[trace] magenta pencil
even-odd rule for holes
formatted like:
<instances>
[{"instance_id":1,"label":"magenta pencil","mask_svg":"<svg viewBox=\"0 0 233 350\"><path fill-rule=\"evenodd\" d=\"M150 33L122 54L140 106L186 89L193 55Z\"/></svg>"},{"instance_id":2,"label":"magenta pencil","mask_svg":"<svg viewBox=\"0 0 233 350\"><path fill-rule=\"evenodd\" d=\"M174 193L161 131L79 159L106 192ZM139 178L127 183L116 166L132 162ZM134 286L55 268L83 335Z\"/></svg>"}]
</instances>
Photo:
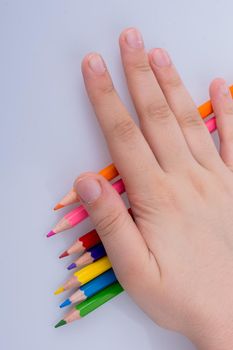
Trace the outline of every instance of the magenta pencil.
<instances>
[{"instance_id":1,"label":"magenta pencil","mask_svg":"<svg viewBox=\"0 0 233 350\"><path fill-rule=\"evenodd\" d=\"M210 133L214 132L217 128L216 122L216 118L214 115L213 117L206 121L205 123Z\"/></svg>"}]
</instances>

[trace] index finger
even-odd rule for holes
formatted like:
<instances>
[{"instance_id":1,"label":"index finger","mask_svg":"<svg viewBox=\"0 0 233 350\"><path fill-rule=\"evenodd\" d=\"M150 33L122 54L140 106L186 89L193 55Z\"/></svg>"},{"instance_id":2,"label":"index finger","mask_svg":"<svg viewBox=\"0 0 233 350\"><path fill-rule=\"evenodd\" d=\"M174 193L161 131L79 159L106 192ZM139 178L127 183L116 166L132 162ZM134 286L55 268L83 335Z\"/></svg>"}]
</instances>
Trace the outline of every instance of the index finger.
<instances>
[{"instance_id":1,"label":"index finger","mask_svg":"<svg viewBox=\"0 0 233 350\"><path fill-rule=\"evenodd\" d=\"M100 124L105 137L114 162L124 181L128 194L137 192L144 195L151 192L151 183L154 183L155 179L159 180L164 174L148 144L145 139L140 130L134 122L120 99L114 87L110 76L103 60L98 54L92 53L85 57L82 64L82 68L86 89L90 100L94 108L98 120Z\"/></svg>"}]
</instances>

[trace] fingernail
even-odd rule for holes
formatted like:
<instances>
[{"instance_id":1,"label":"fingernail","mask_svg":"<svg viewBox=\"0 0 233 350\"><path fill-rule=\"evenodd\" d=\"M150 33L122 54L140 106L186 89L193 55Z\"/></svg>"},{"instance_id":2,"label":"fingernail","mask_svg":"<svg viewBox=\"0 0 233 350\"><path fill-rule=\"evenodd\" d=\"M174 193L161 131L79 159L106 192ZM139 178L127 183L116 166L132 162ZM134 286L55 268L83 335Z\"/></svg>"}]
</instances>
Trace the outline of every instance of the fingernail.
<instances>
[{"instance_id":1,"label":"fingernail","mask_svg":"<svg viewBox=\"0 0 233 350\"><path fill-rule=\"evenodd\" d=\"M96 54L91 54L88 61L90 67L93 72L99 75L103 74L106 70L106 67L103 60L100 55Z\"/></svg>"},{"instance_id":2,"label":"fingernail","mask_svg":"<svg viewBox=\"0 0 233 350\"><path fill-rule=\"evenodd\" d=\"M159 48L154 50L153 49L152 55L152 59L154 64L160 67L170 66L171 62L170 58L168 54L164 49Z\"/></svg>"},{"instance_id":3,"label":"fingernail","mask_svg":"<svg viewBox=\"0 0 233 350\"><path fill-rule=\"evenodd\" d=\"M137 48L135 49L143 48L144 46L143 39L140 32L138 30L134 29L131 29L126 32L126 41L131 48Z\"/></svg>"},{"instance_id":4,"label":"fingernail","mask_svg":"<svg viewBox=\"0 0 233 350\"><path fill-rule=\"evenodd\" d=\"M75 188L78 194L83 201L87 204L91 204L97 200L101 194L102 190L100 185L98 181L93 178L89 177L88 177L80 179L76 183Z\"/></svg>"},{"instance_id":5,"label":"fingernail","mask_svg":"<svg viewBox=\"0 0 233 350\"><path fill-rule=\"evenodd\" d=\"M219 90L221 95L228 96L230 95L230 92L228 87L226 83L226 82L223 81L221 85L220 86Z\"/></svg>"}]
</instances>

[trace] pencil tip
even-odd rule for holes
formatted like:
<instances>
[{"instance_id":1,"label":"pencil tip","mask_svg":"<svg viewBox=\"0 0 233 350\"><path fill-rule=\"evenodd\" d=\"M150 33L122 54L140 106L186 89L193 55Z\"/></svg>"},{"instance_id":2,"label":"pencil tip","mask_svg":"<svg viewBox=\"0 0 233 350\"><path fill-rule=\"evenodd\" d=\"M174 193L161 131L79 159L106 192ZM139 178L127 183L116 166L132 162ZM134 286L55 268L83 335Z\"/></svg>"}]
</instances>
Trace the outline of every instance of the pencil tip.
<instances>
[{"instance_id":1,"label":"pencil tip","mask_svg":"<svg viewBox=\"0 0 233 350\"><path fill-rule=\"evenodd\" d=\"M66 257L69 255L67 251L64 251L59 257L59 259Z\"/></svg>"},{"instance_id":2,"label":"pencil tip","mask_svg":"<svg viewBox=\"0 0 233 350\"><path fill-rule=\"evenodd\" d=\"M64 207L65 206L59 203L55 205L54 209L55 211L60 209Z\"/></svg>"},{"instance_id":3,"label":"pencil tip","mask_svg":"<svg viewBox=\"0 0 233 350\"><path fill-rule=\"evenodd\" d=\"M61 305L60 303L60 308L61 308L71 305L71 303L70 299L66 299Z\"/></svg>"},{"instance_id":4,"label":"pencil tip","mask_svg":"<svg viewBox=\"0 0 233 350\"><path fill-rule=\"evenodd\" d=\"M57 289L54 293L54 295L57 295L63 292L64 292L64 287L61 287Z\"/></svg>"},{"instance_id":5,"label":"pencil tip","mask_svg":"<svg viewBox=\"0 0 233 350\"><path fill-rule=\"evenodd\" d=\"M78 266L74 263L72 263L66 268L69 270L76 268Z\"/></svg>"},{"instance_id":6,"label":"pencil tip","mask_svg":"<svg viewBox=\"0 0 233 350\"><path fill-rule=\"evenodd\" d=\"M50 237L56 234L57 233L52 230L45 236Z\"/></svg>"},{"instance_id":7,"label":"pencil tip","mask_svg":"<svg viewBox=\"0 0 233 350\"><path fill-rule=\"evenodd\" d=\"M64 320L59 321L54 327L57 328L61 326L66 325L67 322Z\"/></svg>"}]
</instances>

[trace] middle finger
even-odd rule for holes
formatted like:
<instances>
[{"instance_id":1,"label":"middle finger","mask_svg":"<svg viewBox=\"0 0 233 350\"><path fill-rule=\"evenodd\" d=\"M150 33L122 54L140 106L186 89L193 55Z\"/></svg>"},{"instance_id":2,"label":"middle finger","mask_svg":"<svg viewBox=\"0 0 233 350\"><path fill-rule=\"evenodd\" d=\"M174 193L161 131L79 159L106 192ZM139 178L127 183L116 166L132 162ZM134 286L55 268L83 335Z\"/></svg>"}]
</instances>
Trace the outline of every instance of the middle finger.
<instances>
[{"instance_id":1,"label":"middle finger","mask_svg":"<svg viewBox=\"0 0 233 350\"><path fill-rule=\"evenodd\" d=\"M179 171L187 167L188 162L193 160L180 128L174 115L171 110L155 77L149 63L148 56L144 48L143 41L140 33L136 29L132 28L124 31L120 37L120 46L122 59L128 85L140 122L141 129L157 159L161 167L166 171L177 169Z\"/></svg>"}]
</instances>

